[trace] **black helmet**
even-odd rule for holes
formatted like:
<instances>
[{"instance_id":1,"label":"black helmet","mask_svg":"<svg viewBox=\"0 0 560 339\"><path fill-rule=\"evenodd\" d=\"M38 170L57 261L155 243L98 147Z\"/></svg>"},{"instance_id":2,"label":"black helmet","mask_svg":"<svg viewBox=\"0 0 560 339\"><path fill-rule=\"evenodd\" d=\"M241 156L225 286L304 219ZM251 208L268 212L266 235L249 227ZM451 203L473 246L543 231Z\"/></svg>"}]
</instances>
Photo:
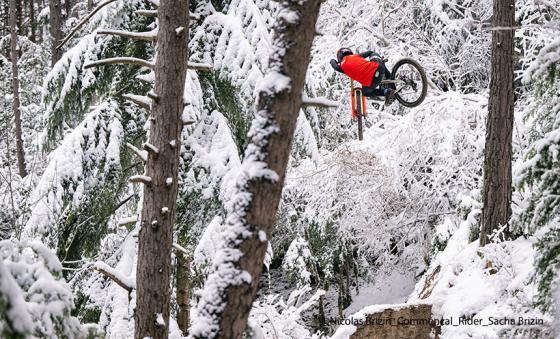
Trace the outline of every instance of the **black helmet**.
<instances>
[{"instance_id":1,"label":"black helmet","mask_svg":"<svg viewBox=\"0 0 560 339\"><path fill-rule=\"evenodd\" d=\"M337 52L337 59L339 63L343 61L342 60L345 56L354 54L353 53L352 50L348 48L340 48Z\"/></svg>"}]
</instances>

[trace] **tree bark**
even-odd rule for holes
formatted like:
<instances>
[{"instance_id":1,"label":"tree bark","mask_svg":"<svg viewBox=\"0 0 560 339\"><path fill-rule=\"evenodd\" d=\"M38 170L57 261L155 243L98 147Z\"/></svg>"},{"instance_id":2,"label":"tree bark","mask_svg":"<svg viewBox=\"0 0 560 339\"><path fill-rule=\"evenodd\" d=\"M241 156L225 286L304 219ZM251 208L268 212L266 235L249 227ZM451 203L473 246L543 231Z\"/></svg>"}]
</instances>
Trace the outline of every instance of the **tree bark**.
<instances>
[{"instance_id":1,"label":"tree bark","mask_svg":"<svg viewBox=\"0 0 560 339\"><path fill-rule=\"evenodd\" d=\"M176 279L176 294L178 310L177 311L177 323L184 335L186 335L190 326L190 292L192 288L192 281L190 273L190 259L183 253L176 253L177 266Z\"/></svg>"},{"instance_id":2,"label":"tree bark","mask_svg":"<svg viewBox=\"0 0 560 339\"><path fill-rule=\"evenodd\" d=\"M49 0L50 18L50 32L52 40L51 53L51 66L54 66L59 59L61 58L62 54L62 49L55 48L61 43L63 37L62 30L62 8L60 0Z\"/></svg>"},{"instance_id":3,"label":"tree bark","mask_svg":"<svg viewBox=\"0 0 560 339\"><path fill-rule=\"evenodd\" d=\"M507 224L511 215L512 183L512 139L514 104L514 77L513 64L515 13L515 0L494 0L493 11L493 28L501 28L492 31L492 45L491 76L485 150L483 206L480 242L482 246L490 242L493 231ZM503 235L508 236L507 227Z\"/></svg>"},{"instance_id":4,"label":"tree bark","mask_svg":"<svg viewBox=\"0 0 560 339\"><path fill-rule=\"evenodd\" d=\"M183 97L187 66L188 6L188 0L161 0L158 12L158 37L154 91L156 96L153 101L149 135L148 156L145 174L151 178L151 182L144 186L143 203L139 241L137 272L137 303L135 317L135 338L150 337L154 339L167 338L169 327L171 256L176 206L180 142L180 137L182 128L181 117L183 110ZM158 324L157 318L163 319L164 324Z\"/></svg>"},{"instance_id":5,"label":"tree bark","mask_svg":"<svg viewBox=\"0 0 560 339\"><path fill-rule=\"evenodd\" d=\"M19 88L18 61L17 40L17 29L16 0L10 0L10 20L11 42L10 47L11 51L12 73L12 83L13 97L12 106L14 115L15 127L16 149L16 153L19 176L23 177L27 176L27 173L25 161L25 153L23 145L21 119Z\"/></svg>"},{"instance_id":6,"label":"tree bark","mask_svg":"<svg viewBox=\"0 0 560 339\"><path fill-rule=\"evenodd\" d=\"M312 44L316 32L315 27L322 0L281 0L279 14L274 28L273 47L269 71L262 83L258 95L257 112L249 134L250 142L246 150L240 174L237 180L237 191L227 217L228 232L225 239L225 246L215 257L216 270L208 277L198 308L198 317L191 328L191 336L197 338L240 339L246 327L247 321L256 293L268 244L275 222L296 123L302 103L302 92Z\"/></svg>"},{"instance_id":7,"label":"tree bark","mask_svg":"<svg viewBox=\"0 0 560 339\"><path fill-rule=\"evenodd\" d=\"M36 27L34 5L35 0L29 0L29 8L30 36L30 41L35 42L36 42Z\"/></svg>"}]
</instances>

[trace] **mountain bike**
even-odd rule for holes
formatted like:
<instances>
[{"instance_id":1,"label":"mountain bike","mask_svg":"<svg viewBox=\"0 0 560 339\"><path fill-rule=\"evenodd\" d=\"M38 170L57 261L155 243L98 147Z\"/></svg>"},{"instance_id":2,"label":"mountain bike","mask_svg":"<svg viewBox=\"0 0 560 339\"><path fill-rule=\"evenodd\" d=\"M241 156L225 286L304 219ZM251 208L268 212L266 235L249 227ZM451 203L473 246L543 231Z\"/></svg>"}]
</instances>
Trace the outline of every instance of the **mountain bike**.
<instances>
[{"instance_id":1,"label":"mountain bike","mask_svg":"<svg viewBox=\"0 0 560 339\"><path fill-rule=\"evenodd\" d=\"M415 60L409 58L405 58L398 61L393 68L390 79L383 79L378 87L382 89L390 88L395 90L395 99L404 106L409 108L416 107L422 103L426 96L428 83L425 72L421 65ZM359 140L363 140L363 121L367 114L365 97L361 87L354 87L354 82L351 81L352 120L357 120L358 128L358 136ZM385 102L385 97L374 96L369 98L375 101ZM378 102L375 107L379 109L380 105ZM384 58L383 61L388 61Z\"/></svg>"}]
</instances>

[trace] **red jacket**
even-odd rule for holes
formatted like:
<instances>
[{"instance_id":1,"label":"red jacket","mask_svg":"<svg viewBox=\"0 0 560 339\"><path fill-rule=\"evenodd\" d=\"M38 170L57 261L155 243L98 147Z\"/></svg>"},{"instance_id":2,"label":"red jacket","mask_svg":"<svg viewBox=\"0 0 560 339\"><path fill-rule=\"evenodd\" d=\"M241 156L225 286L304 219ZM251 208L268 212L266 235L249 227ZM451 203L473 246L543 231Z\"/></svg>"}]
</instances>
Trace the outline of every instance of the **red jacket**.
<instances>
[{"instance_id":1,"label":"red jacket","mask_svg":"<svg viewBox=\"0 0 560 339\"><path fill-rule=\"evenodd\" d=\"M360 83L363 87L368 87L372 84L374 75L378 67L378 63L364 59L358 54L351 55L345 56L340 64L340 67L344 73L352 79Z\"/></svg>"}]
</instances>

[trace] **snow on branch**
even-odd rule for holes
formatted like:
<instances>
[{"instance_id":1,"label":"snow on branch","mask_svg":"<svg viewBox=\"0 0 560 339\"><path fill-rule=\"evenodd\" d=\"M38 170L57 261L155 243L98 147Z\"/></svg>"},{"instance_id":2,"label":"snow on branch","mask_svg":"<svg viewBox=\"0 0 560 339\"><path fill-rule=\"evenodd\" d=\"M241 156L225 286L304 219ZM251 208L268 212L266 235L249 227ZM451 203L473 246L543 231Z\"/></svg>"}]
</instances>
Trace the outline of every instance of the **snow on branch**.
<instances>
[{"instance_id":1,"label":"snow on branch","mask_svg":"<svg viewBox=\"0 0 560 339\"><path fill-rule=\"evenodd\" d=\"M146 74L141 74L136 76L136 79L143 81L147 83L152 84L155 82L155 73L152 71Z\"/></svg>"},{"instance_id":2,"label":"snow on branch","mask_svg":"<svg viewBox=\"0 0 560 339\"><path fill-rule=\"evenodd\" d=\"M173 243L173 247L177 250L183 253L184 255L188 256L192 255L191 254L188 250L176 243Z\"/></svg>"},{"instance_id":3,"label":"snow on branch","mask_svg":"<svg viewBox=\"0 0 560 339\"><path fill-rule=\"evenodd\" d=\"M96 7L85 17L81 20L78 23L72 30L61 42L56 48L57 50L61 48L70 38L72 38L79 29L94 15L100 10L104 7L116 1L117 0L107 0L102 2Z\"/></svg>"},{"instance_id":4,"label":"snow on branch","mask_svg":"<svg viewBox=\"0 0 560 339\"><path fill-rule=\"evenodd\" d=\"M106 65L123 64L127 64L138 65L152 69L154 68L154 64L146 60L138 58L130 57L116 57L112 58L104 59L88 63L84 65L85 70L86 69L94 67Z\"/></svg>"},{"instance_id":5,"label":"snow on branch","mask_svg":"<svg viewBox=\"0 0 560 339\"><path fill-rule=\"evenodd\" d=\"M135 13L136 14L141 16L152 17L157 17L158 10L136 10Z\"/></svg>"},{"instance_id":6,"label":"snow on branch","mask_svg":"<svg viewBox=\"0 0 560 339\"><path fill-rule=\"evenodd\" d=\"M124 218L120 220L119 219L118 225L121 226L125 226L133 224L135 224L138 220L137 216L129 216L131 217Z\"/></svg>"},{"instance_id":7,"label":"snow on branch","mask_svg":"<svg viewBox=\"0 0 560 339\"><path fill-rule=\"evenodd\" d=\"M147 142L143 144L143 148L147 151L151 153L156 156L159 154L159 149L153 145Z\"/></svg>"},{"instance_id":8,"label":"snow on branch","mask_svg":"<svg viewBox=\"0 0 560 339\"><path fill-rule=\"evenodd\" d=\"M147 96L155 102L157 103L158 102L160 98L159 95L158 95L152 90L150 90L147 94Z\"/></svg>"},{"instance_id":9,"label":"snow on branch","mask_svg":"<svg viewBox=\"0 0 560 339\"><path fill-rule=\"evenodd\" d=\"M324 98L313 98L303 97L302 100L302 107L310 107L310 106L326 108L335 108L339 107L338 102L334 101Z\"/></svg>"},{"instance_id":10,"label":"snow on branch","mask_svg":"<svg viewBox=\"0 0 560 339\"><path fill-rule=\"evenodd\" d=\"M134 280L126 276L122 275L122 274L105 263L100 261L94 263L94 268L99 272L114 281L118 285L124 289L131 293L135 286Z\"/></svg>"},{"instance_id":11,"label":"snow on branch","mask_svg":"<svg viewBox=\"0 0 560 339\"><path fill-rule=\"evenodd\" d=\"M147 155L148 157L147 151L143 151L139 149L133 145L129 143L127 143L126 146L142 160L145 162L147 161Z\"/></svg>"},{"instance_id":12,"label":"snow on branch","mask_svg":"<svg viewBox=\"0 0 560 339\"><path fill-rule=\"evenodd\" d=\"M114 30L109 29L105 30L98 30L96 34L103 35L111 35L128 38L138 40L151 42L156 41L157 37L157 28L151 31L145 32L133 32L121 30Z\"/></svg>"},{"instance_id":13,"label":"snow on branch","mask_svg":"<svg viewBox=\"0 0 560 339\"><path fill-rule=\"evenodd\" d=\"M139 106L148 110L150 109L151 101L151 99L145 96L136 95L132 94L124 94L123 97L124 98L138 105Z\"/></svg>"}]
</instances>

